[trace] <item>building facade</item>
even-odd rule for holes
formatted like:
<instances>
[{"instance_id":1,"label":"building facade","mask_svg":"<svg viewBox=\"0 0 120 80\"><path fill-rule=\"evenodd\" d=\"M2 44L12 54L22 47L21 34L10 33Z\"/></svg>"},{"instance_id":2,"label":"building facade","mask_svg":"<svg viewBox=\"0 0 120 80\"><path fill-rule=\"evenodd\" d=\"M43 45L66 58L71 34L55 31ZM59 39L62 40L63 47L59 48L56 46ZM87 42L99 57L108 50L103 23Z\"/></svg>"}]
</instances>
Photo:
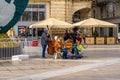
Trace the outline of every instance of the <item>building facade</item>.
<instances>
[{"instance_id":1,"label":"building facade","mask_svg":"<svg viewBox=\"0 0 120 80\"><path fill-rule=\"evenodd\" d=\"M117 37L119 35L115 34L117 33L115 32L120 33L120 0L94 0L92 6L91 17L99 19L113 23L117 24L118 26L118 28L116 29L112 28L106 29L102 29L102 28L98 30L102 32L100 34L101 36L104 35L109 36L113 36Z\"/></svg>"},{"instance_id":2,"label":"building facade","mask_svg":"<svg viewBox=\"0 0 120 80\"><path fill-rule=\"evenodd\" d=\"M18 34L21 32L21 29L25 29L30 25L36 22L49 18L54 18L65 21L71 23L77 22L81 20L85 19L89 17L91 17L91 9L92 1L90 0L29 0L29 3L27 7L20 20L14 27L15 33Z\"/></svg>"}]
</instances>

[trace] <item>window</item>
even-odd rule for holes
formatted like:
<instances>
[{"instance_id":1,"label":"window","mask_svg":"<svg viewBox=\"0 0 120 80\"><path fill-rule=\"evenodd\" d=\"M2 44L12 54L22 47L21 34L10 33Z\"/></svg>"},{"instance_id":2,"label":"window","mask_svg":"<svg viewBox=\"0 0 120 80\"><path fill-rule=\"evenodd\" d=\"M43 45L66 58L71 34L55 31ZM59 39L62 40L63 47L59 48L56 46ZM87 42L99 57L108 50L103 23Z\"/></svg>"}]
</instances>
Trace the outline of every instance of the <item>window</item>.
<instances>
[{"instance_id":1,"label":"window","mask_svg":"<svg viewBox=\"0 0 120 80\"><path fill-rule=\"evenodd\" d=\"M78 11L74 13L72 21L73 23L77 22L81 20L81 15L80 11Z\"/></svg>"},{"instance_id":2,"label":"window","mask_svg":"<svg viewBox=\"0 0 120 80\"><path fill-rule=\"evenodd\" d=\"M39 21L45 19L45 12L39 12Z\"/></svg>"},{"instance_id":3,"label":"window","mask_svg":"<svg viewBox=\"0 0 120 80\"><path fill-rule=\"evenodd\" d=\"M109 15L109 14L107 9L107 12L106 13L108 19Z\"/></svg>"},{"instance_id":4,"label":"window","mask_svg":"<svg viewBox=\"0 0 120 80\"><path fill-rule=\"evenodd\" d=\"M120 32L120 22L118 25L118 32Z\"/></svg>"},{"instance_id":5,"label":"window","mask_svg":"<svg viewBox=\"0 0 120 80\"><path fill-rule=\"evenodd\" d=\"M113 18L115 15L115 5L113 8Z\"/></svg>"},{"instance_id":6,"label":"window","mask_svg":"<svg viewBox=\"0 0 120 80\"><path fill-rule=\"evenodd\" d=\"M32 17L32 12L31 11L27 11L23 13L22 21L31 21Z\"/></svg>"},{"instance_id":7,"label":"window","mask_svg":"<svg viewBox=\"0 0 120 80\"><path fill-rule=\"evenodd\" d=\"M96 14L95 16L96 13L94 9L93 12L93 16L95 19Z\"/></svg>"},{"instance_id":8,"label":"window","mask_svg":"<svg viewBox=\"0 0 120 80\"><path fill-rule=\"evenodd\" d=\"M38 5L39 8L45 8L45 5Z\"/></svg>"},{"instance_id":9,"label":"window","mask_svg":"<svg viewBox=\"0 0 120 80\"><path fill-rule=\"evenodd\" d=\"M31 13L33 13L32 17L34 22L35 21L38 21L38 13L39 12L35 11Z\"/></svg>"},{"instance_id":10,"label":"window","mask_svg":"<svg viewBox=\"0 0 120 80\"><path fill-rule=\"evenodd\" d=\"M32 5L32 8L38 8L38 6L39 5L36 4Z\"/></svg>"},{"instance_id":11,"label":"window","mask_svg":"<svg viewBox=\"0 0 120 80\"><path fill-rule=\"evenodd\" d=\"M46 9L45 4L29 4L26 9L21 18L21 21L38 21L46 19L45 18L46 13L45 15L46 12Z\"/></svg>"},{"instance_id":12,"label":"window","mask_svg":"<svg viewBox=\"0 0 120 80\"><path fill-rule=\"evenodd\" d=\"M103 18L103 7L101 7L100 10L101 14L101 18Z\"/></svg>"},{"instance_id":13,"label":"window","mask_svg":"<svg viewBox=\"0 0 120 80\"><path fill-rule=\"evenodd\" d=\"M104 35L104 28L100 27L100 37L103 37Z\"/></svg>"}]
</instances>

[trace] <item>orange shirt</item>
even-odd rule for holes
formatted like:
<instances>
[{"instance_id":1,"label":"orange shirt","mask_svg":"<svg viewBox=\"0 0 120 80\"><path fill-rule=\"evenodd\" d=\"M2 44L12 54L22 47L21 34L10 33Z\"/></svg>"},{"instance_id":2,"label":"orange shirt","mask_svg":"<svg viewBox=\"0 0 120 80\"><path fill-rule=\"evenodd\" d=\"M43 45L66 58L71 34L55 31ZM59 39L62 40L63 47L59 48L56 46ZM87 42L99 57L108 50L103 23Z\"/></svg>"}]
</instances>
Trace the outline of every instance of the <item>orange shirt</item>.
<instances>
[{"instance_id":1,"label":"orange shirt","mask_svg":"<svg viewBox=\"0 0 120 80\"><path fill-rule=\"evenodd\" d=\"M62 46L60 41L55 41L54 48L55 46L55 51L61 52L61 50Z\"/></svg>"}]
</instances>

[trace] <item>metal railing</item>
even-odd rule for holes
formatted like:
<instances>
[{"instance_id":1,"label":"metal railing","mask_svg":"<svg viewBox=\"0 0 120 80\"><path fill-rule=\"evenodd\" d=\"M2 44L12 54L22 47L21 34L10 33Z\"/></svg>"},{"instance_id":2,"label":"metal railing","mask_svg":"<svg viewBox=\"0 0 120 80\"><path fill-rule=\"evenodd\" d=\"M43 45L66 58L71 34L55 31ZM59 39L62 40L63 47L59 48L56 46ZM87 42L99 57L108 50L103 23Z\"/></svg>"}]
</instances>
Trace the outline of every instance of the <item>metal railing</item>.
<instances>
[{"instance_id":1,"label":"metal railing","mask_svg":"<svg viewBox=\"0 0 120 80\"><path fill-rule=\"evenodd\" d=\"M39 45L35 46L32 45L33 41L32 39L22 38L17 39L19 38L0 38L0 60L12 59L10 58L14 55L26 54L30 53L31 50L31 53L36 53L37 51L38 49L39 51L40 45L38 40L37 39L38 43L38 44ZM39 49L34 48L36 47ZM35 52L32 52L33 51Z\"/></svg>"},{"instance_id":2,"label":"metal railing","mask_svg":"<svg viewBox=\"0 0 120 80\"><path fill-rule=\"evenodd\" d=\"M0 59L9 59L13 56L11 55L16 55L24 53L22 51L22 47L20 43L18 42L0 42Z\"/></svg>"}]
</instances>

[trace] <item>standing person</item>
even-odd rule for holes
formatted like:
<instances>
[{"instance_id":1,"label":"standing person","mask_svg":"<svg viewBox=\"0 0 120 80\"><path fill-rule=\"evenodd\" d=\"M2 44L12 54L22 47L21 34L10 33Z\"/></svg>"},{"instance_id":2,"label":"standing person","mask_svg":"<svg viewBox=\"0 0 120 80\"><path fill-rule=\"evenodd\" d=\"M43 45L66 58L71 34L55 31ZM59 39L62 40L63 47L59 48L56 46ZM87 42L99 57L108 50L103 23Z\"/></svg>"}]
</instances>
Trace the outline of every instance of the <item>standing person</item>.
<instances>
[{"instance_id":1,"label":"standing person","mask_svg":"<svg viewBox=\"0 0 120 80\"><path fill-rule=\"evenodd\" d=\"M76 40L78 32L78 27L74 27L76 28L73 28L72 38L73 40L73 44L77 43L76 42Z\"/></svg>"},{"instance_id":2,"label":"standing person","mask_svg":"<svg viewBox=\"0 0 120 80\"><path fill-rule=\"evenodd\" d=\"M85 44L85 34L82 32L80 32L80 37L84 42Z\"/></svg>"},{"instance_id":3,"label":"standing person","mask_svg":"<svg viewBox=\"0 0 120 80\"><path fill-rule=\"evenodd\" d=\"M94 38L94 41L96 45L96 37L98 37L98 33L96 29L93 34Z\"/></svg>"},{"instance_id":4,"label":"standing person","mask_svg":"<svg viewBox=\"0 0 120 80\"><path fill-rule=\"evenodd\" d=\"M74 31L73 34L73 44L77 43L76 42L77 36L77 31Z\"/></svg>"},{"instance_id":5,"label":"standing person","mask_svg":"<svg viewBox=\"0 0 120 80\"><path fill-rule=\"evenodd\" d=\"M70 37L70 35L68 30L67 28L64 36L64 41L68 40Z\"/></svg>"},{"instance_id":6,"label":"standing person","mask_svg":"<svg viewBox=\"0 0 120 80\"><path fill-rule=\"evenodd\" d=\"M46 57L45 54L46 48L48 44L49 40L50 42L48 31L47 29L44 29L44 31L41 36L41 40L42 50L42 57L45 58Z\"/></svg>"},{"instance_id":7,"label":"standing person","mask_svg":"<svg viewBox=\"0 0 120 80\"><path fill-rule=\"evenodd\" d=\"M82 38L80 34L77 34L76 38L76 42L80 44L82 42Z\"/></svg>"},{"instance_id":8,"label":"standing person","mask_svg":"<svg viewBox=\"0 0 120 80\"><path fill-rule=\"evenodd\" d=\"M98 33L96 29L93 34L95 38L98 37Z\"/></svg>"}]
</instances>

